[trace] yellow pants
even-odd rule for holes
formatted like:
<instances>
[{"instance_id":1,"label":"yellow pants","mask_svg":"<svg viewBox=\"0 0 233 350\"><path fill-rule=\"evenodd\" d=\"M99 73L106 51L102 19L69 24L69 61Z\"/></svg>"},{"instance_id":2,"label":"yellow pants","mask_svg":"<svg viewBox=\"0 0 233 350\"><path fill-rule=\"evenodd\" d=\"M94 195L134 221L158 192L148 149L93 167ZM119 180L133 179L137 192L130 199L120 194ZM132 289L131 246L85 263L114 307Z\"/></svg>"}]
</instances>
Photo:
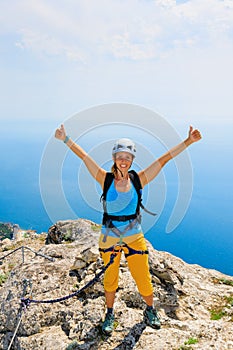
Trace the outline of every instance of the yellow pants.
<instances>
[{"instance_id":1,"label":"yellow pants","mask_svg":"<svg viewBox=\"0 0 233 350\"><path fill-rule=\"evenodd\" d=\"M127 257L127 261L130 272L136 283L137 287L139 291L142 296L148 296L153 294L153 288L151 280L151 276L149 271L148 254L134 254ZM118 287L119 273L119 269L121 256L121 252L118 252L114 260L113 264L111 264L105 272L104 277L104 287L106 291L111 292L116 291ZM132 248L136 250L147 250L146 243L144 238L145 237L141 236L134 241L128 244ZM111 252L101 252L101 256L105 265L109 262L110 258ZM127 254L129 250L125 247L122 247L122 250Z\"/></svg>"}]
</instances>

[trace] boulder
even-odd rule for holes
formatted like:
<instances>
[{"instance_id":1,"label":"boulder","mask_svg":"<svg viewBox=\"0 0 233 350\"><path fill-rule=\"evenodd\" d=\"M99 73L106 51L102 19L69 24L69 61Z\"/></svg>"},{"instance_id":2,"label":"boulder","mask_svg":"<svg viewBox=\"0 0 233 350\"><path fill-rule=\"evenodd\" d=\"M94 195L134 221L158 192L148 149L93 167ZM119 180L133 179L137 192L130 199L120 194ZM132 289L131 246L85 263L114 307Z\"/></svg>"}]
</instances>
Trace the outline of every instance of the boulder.
<instances>
[{"instance_id":1,"label":"boulder","mask_svg":"<svg viewBox=\"0 0 233 350\"><path fill-rule=\"evenodd\" d=\"M189 349L215 349L228 350L233 349L233 307L233 278L214 270L206 269L198 265L191 265L166 252L157 251L147 242L149 253L155 303L160 316L162 325L160 330L155 330L145 325L143 318L144 303L129 272L125 258L122 256L120 267L120 279L114 307L116 319L115 330L109 338L101 334L101 326L106 310L102 276L92 285L78 293L76 292L91 282L103 268L103 263L98 254L98 245L99 227L89 220L59 221L55 226L63 236L70 230L72 239L67 241L62 239L60 243L46 244L40 238L23 242L46 256L53 256L54 262L42 256L29 253L22 264L19 251L2 260L1 273L8 276L0 288L0 349L7 349L17 327L19 327L10 350L56 350L87 349L99 350L120 349L168 350ZM73 294L77 295L59 302L39 303L30 303L22 310L21 297L42 301L53 301ZM71 269L77 273L70 274ZM5 255L3 250L1 256Z\"/></svg>"}]
</instances>

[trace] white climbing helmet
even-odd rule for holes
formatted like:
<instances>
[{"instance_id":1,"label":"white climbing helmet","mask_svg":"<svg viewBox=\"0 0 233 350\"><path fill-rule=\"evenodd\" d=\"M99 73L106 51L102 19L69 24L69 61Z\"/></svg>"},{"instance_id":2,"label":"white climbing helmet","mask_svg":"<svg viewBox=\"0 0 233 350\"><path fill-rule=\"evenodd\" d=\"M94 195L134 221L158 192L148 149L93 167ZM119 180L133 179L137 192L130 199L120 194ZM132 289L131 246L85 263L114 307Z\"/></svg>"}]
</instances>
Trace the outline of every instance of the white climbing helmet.
<instances>
[{"instance_id":1,"label":"white climbing helmet","mask_svg":"<svg viewBox=\"0 0 233 350\"><path fill-rule=\"evenodd\" d=\"M133 141L127 138L123 138L116 141L113 147L112 154L113 155L114 155L119 152L127 152L133 155L134 158L136 155L136 149L135 145Z\"/></svg>"}]
</instances>

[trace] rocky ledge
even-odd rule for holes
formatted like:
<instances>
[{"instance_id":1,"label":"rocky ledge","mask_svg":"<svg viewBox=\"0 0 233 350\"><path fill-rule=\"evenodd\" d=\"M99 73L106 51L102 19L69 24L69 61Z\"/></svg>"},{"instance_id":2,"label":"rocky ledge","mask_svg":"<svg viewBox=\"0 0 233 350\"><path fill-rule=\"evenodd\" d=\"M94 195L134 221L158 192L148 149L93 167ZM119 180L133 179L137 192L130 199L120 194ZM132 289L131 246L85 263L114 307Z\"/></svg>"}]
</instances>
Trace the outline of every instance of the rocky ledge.
<instances>
[{"instance_id":1,"label":"rocky ledge","mask_svg":"<svg viewBox=\"0 0 233 350\"><path fill-rule=\"evenodd\" d=\"M101 324L105 311L104 292L101 279L77 296L57 303L31 303L24 311L21 307L21 297L43 300L56 299L73 293L89 282L103 267L98 250L99 226L92 222L81 219L73 221L60 221L50 228L48 235L32 233L14 241L8 240L1 241L0 254L0 300L1 304L0 325L0 348L4 350L46 350L98 349L103 350L113 349L176 350L197 349L201 350L220 349L233 349L233 277L195 265L191 265L168 253L155 250L148 241L150 264L154 288L154 296L163 327L159 330L154 330L144 324L143 317L144 303L138 293L133 280L128 270L126 260L122 257L120 269L120 282L115 304L116 325L113 334L107 338L101 332Z\"/></svg>"}]
</instances>

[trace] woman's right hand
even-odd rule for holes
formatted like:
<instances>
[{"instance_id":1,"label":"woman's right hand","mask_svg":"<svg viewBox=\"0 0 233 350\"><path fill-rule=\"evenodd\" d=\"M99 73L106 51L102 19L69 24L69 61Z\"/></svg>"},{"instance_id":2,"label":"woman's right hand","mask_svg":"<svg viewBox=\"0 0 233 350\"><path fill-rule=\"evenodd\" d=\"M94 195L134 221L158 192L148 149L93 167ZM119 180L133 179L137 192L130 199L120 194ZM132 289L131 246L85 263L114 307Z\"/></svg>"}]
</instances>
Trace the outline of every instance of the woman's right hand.
<instances>
[{"instance_id":1,"label":"woman's right hand","mask_svg":"<svg viewBox=\"0 0 233 350\"><path fill-rule=\"evenodd\" d=\"M66 137L66 132L63 124L61 124L60 128L57 128L55 132L55 137L60 140L64 141Z\"/></svg>"}]
</instances>

